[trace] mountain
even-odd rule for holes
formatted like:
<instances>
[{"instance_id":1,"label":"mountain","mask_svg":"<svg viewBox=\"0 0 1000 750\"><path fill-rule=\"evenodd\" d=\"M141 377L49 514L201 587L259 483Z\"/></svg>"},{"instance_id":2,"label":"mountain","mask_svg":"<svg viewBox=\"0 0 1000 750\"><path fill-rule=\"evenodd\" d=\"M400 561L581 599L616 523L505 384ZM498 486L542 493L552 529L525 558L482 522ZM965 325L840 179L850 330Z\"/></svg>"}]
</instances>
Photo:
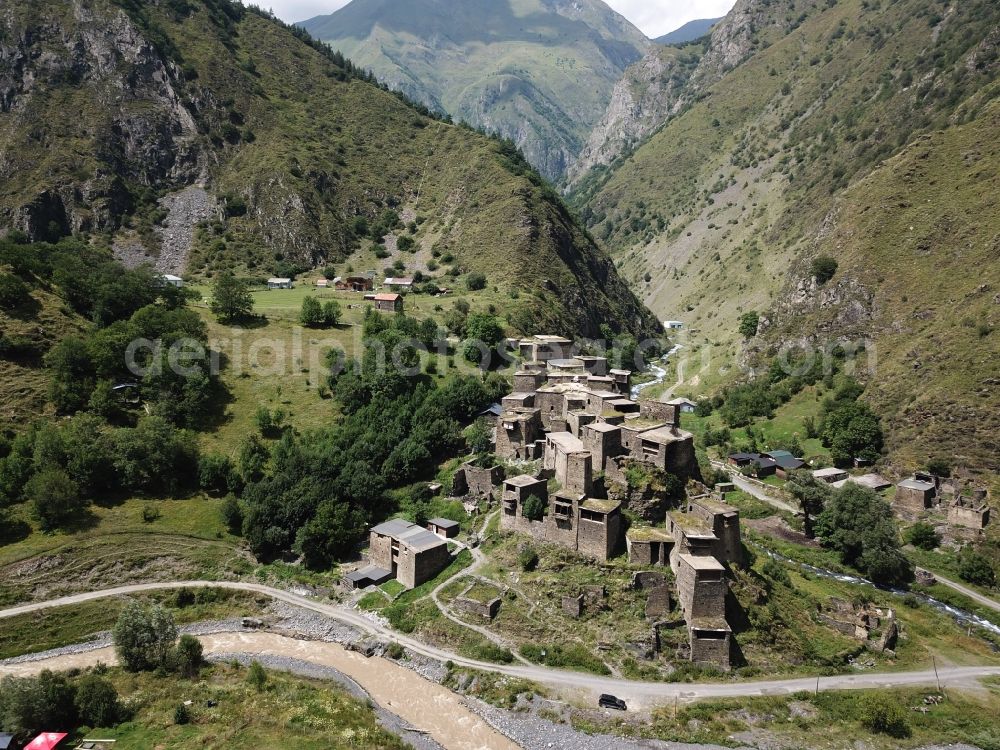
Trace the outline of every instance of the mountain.
<instances>
[{"instance_id":1,"label":"mountain","mask_svg":"<svg viewBox=\"0 0 1000 750\"><path fill-rule=\"evenodd\" d=\"M513 324L597 335L601 322L642 335L657 331L656 322L621 281L608 257L598 249L557 197L515 151L500 142L432 118L374 83L341 57L263 13L223 0L41 0L5 6L0 35L0 185L0 231L20 230L33 239L53 239L69 233L87 233L128 261L151 260L162 270L205 276L226 268L259 276L340 261L393 231L394 216L410 217L415 247L454 255L452 274L484 273L490 286L510 300L504 311Z\"/></svg>"},{"instance_id":2,"label":"mountain","mask_svg":"<svg viewBox=\"0 0 1000 750\"><path fill-rule=\"evenodd\" d=\"M599 0L426 0L355 0L337 12L302 22L302 27L377 75L391 87L432 108L515 141L532 164L551 181L560 180L610 99L614 87L628 65L640 59L651 44L639 30Z\"/></svg>"},{"instance_id":3,"label":"mountain","mask_svg":"<svg viewBox=\"0 0 1000 750\"><path fill-rule=\"evenodd\" d=\"M719 18L701 19L691 21L676 29L654 40L657 44L666 45L687 43L695 40L707 35L716 24L723 19Z\"/></svg>"},{"instance_id":4,"label":"mountain","mask_svg":"<svg viewBox=\"0 0 1000 750\"><path fill-rule=\"evenodd\" d=\"M804 4L790 0L740 0L682 76L658 101L642 127L648 137L632 150L613 149L577 183L572 198L598 240L616 255L620 269L659 317L683 320L692 338L687 351L712 363L695 374L689 365L687 389L700 394L745 374L733 364L762 365L789 343L823 344L865 338L877 356L864 373L867 399L885 416L892 459L910 467L932 455L954 455L974 466L997 468L998 387L1000 290L994 181L1000 158L995 99L1000 91L1000 6L985 0L950 6L928 0L852 0ZM763 316L759 334L744 342L738 331L740 317L750 310ZM834 257L839 270L823 285L811 273L813 259Z\"/></svg>"}]
</instances>

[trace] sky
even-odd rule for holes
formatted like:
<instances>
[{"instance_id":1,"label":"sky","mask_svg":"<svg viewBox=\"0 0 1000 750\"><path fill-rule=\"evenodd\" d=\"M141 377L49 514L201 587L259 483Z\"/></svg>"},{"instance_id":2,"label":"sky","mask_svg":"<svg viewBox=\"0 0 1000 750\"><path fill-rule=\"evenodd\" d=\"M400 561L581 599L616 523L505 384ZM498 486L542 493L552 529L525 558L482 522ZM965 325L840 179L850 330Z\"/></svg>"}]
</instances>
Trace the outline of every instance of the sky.
<instances>
[{"instance_id":1,"label":"sky","mask_svg":"<svg viewBox=\"0 0 1000 750\"><path fill-rule=\"evenodd\" d=\"M734 4L735 0L605 0L605 2L627 18L648 36L654 38L670 32L691 20L720 17L726 14ZM299 22L318 15L328 14L347 4L350 0L255 0L255 4L271 9L278 17L287 22Z\"/></svg>"}]
</instances>

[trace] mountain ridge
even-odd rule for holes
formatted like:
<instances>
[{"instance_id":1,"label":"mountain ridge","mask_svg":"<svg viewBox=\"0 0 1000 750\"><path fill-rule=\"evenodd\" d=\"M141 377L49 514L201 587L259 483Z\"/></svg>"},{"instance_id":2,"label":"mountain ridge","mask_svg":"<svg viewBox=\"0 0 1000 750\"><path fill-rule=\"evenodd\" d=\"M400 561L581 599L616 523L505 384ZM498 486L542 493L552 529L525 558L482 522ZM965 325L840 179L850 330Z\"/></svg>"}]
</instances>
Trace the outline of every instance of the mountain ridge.
<instances>
[{"instance_id":1,"label":"mountain ridge","mask_svg":"<svg viewBox=\"0 0 1000 750\"><path fill-rule=\"evenodd\" d=\"M674 30L652 40L659 44L663 45L688 43L708 34L712 29L723 17L691 20Z\"/></svg>"},{"instance_id":2,"label":"mountain ridge","mask_svg":"<svg viewBox=\"0 0 1000 750\"><path fill-rule=\"evenodd\" d=\"M946 445L976 466L996 466L982 426L991 427L999 405L972 376L992 377L980 358L988 351L998 356L997 307L976 305L964 324L918 295L894 290L893 318L885 318L882 291L901 262L914 288L933 289L934 252L968 255L973 266L949 264L949 283L958 298L978 299L979 286L1000 287L997 262L987 262L990 242L962 250L967 238L985 231L969 207L982 200L943 162L926 175L940 195L953 200L937 218L923 211L897 230L923 237L923 250L903 260L866 241L880 226L852 218L869 229L831 246L838 216L853 216L873 201L888 223L909 212L911 187L885 169L927 135L948 149L962 136L959 127L974 122L982 143L1000 139L995 117L985 109L998 92L1000 29L995 5L979 1L951 7L926 0L909 0L888 5L862 0L807 4L742 0L714 30L693 74L676 88L674 103L643 141L578 181L571 199L601 243L615 254L620 270L660 318L684 320L693 357L708 356L712 364L686 385L688 395L702 395L745 376L790 343L816 343L816 332L831 339L867 337L875 348L890 353L883 366L868 374L866 397L887 413L892 457L911 468ZM947 418L931 421L892 400L911 393L925 411L924 392L962 416L955 430ZM939 346L967 379L919 363L936 360L925 341L944 337L952 326L961 325L960 347ZM825 288L811 280L811 261L822 255L840 259L840 269ZM997 164L996 150L978 146L969 152L984 154L975 167L986 185ZM760 334L745 341L738 332L740 317L750 311L761 314ZM803 307L787 306L782 300L803 298ZM917 327L905 321L933 321Z\"/></svg>"},{"instance_id":3,"label":"mountain ridge","mask_svg":"<svg viewBox=\"0 0 1000 750\"><path fill-rule=\"evenodd\" d=\"M548 180L559 181L574 158L625 68L642 57L651 44L641 32L599 0L569 3L561 0L479 0L456 8L439 0L356 0L336 12L304 21L301 26L411 98L478 127L515 141L529 160Z\"/></svg>"},{"instance_id":4,"label":"mountain ridge","mask_svg":"<svg viewBox=\"0 0 1000 750\"><path fill-rule=\"evenodd\" d=\"M620 281L609 259L593 243L559 199L508 145L430 118L372 82L347 61L260 12L220 0L44 2L14 9L5 21L8 41L0 51L1 129L10 145L0 162L7 192L0 199L0 224L43 240L81 231L108 245L142 247L155 262L166 249L161 237L175 232L174 213L163 203L187 188L209 189L208 218L184 223L191 236L181 268L205 278L222 269L260 276L345 260L356 250L397 231L382 218L408 206L421 221L412 238L419 245L435 242L455 256L449 279L476 272L513 294L508 316L523 325L531 318L566 332L597 336L602 322L643 336L658 333L657 323Z\"/></svg>"}]
</instances>

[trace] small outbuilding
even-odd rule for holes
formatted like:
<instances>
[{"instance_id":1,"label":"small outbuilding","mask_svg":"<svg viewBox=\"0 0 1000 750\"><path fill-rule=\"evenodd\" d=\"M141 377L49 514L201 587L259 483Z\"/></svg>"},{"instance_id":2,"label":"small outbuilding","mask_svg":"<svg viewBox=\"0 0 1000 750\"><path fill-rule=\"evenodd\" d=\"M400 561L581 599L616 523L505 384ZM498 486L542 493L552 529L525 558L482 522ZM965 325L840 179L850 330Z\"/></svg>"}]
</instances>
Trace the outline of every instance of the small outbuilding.
<instances>
[{"instance_id":1,"label":"small outbuilding","mask_svg":"<svg viewBox=\"0 0 1000 750\"><path fill-rule=\"evenodd\" d=\"M375 308L381 312L397 313L403 311L403 299L401 295L394 293L382 293L374 295Z\"/></svg>"},{"instance_id":2,"label":"small outbuilding","mask_svg":"<svg viewBox=\"0 0 1000 750\"><path fill-rule=\"evenodd\" d=\"M682 413L693 413L697 405L695 402L685 398L676 398L667 402L668 405L678 407Z\"/></svg>"},{"instance_id":3,"label":"small outbuilding","mask_svg":"<svg viewBox=\"0 0 1000 750\"><path fill-rule=\"evenodd\" d=\"M430 519L427 523L427 529L437 535L448 539L456 537L460 530L460 524L452 520L439 517Z\"/></svg>"},{"instance_id":4,"label":"small outbuilding","mask_svg":"<svg viewBox=\"0 0 1000 750\"><path fill-rule=\"evenodd\" d=\"M289 278L280 278L277 277L268 279L267 283L268 289L292 289L292 280Z\"/></svg>"},{"instance_id":5,"label":"small outbuilding","mask_svg":"<svg viewBox=\"0 0 1000 750\"><path fill-rule=\"evenodd\" d=\"M164 274L159 277L165 284L179 288L183 287L184 283L182 278L178 276L170 274Z\"/></svg>"},{"instance_id":6,"label":"small outbuilding","mask_svg":"<svg viewBox=\"0 0 1000 750\"><path fill-rule=\"evenodd\" d=\"M818 480L828 484L832 484L846 480L849 473L842 469L834 467L827 467L812 471L812 476Z\"/></svg>"}]
</instances>

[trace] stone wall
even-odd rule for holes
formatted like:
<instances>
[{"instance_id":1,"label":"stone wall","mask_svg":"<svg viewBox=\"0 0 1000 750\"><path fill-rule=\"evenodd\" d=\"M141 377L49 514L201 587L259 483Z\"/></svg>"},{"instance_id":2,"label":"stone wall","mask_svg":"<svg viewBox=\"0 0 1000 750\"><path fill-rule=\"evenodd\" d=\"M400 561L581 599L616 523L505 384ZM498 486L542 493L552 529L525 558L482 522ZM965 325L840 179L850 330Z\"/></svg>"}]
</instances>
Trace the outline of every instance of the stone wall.
<instances>
[{"instance_id":1,"label":"stone wall","mask_svg":"<svg viewBox=\"0 0 1000 750\"><path fill-rule=\"evenodd\" d=\"M369 564L382 568L385 570L392 571L392 553L391 549L392 541L390 537L371 532L370 537L368 560Z\"/></svg>"},{"instance_id":2,"label":"stone wall","mask_svg":"<svg viewBox=\"0 0 1000 750\"><path fill-rule=\"evenodd\" d=\"M989 522L989 507L977 508L955 504L948 508L948 523L955 526L973 529L984 529Z\"/></svg>"},{"instance_id":3,"label":"stone wall","mask_svg":"<svg viewBox=\"0 0 1000 750\"><path fill-rule=\"evenodd\" d=\"M653 419L664 422L671 425L680 425L680 405L673 405L658 401L646 400L639 400L640 415L644 418Z\"/></svg>"},{"instance_id":4,"label":"stone wall","mask_svg":"<svg viewBox=\"0 0 1000 750\"><path fill-rule=\"evenodd\" d=\"M464 472L469 494L482 497L492 494L493 488L497 486L503 481L504 475L503 467L499 466L483 468L466 463L458 470Z\"/></svg>"},{"instance_id":5,"label":"stone wall","mask_svg":"<svg viewBox=\"0 0 1000 750\"><path fill-rule=\"evenodd\" d=\"M655 620L666 616L673 608L673 600L670 587L667 585L662 585L649 590L645 608L645 615L647 619Z\"/></svg>"},{"instance_id":6,"label":"stone wall","mask_svg":"<svg viewBox=\"0 0 1000 750\"><path fill-rule=\"evenodd\" d=\"M690 630L690 658L693 663L702 663L711 664L728 671L730 667L731 633L718 633L723 637L717 638L699 637L698 631Z\"/></svg>"},{"instance_id":7,"label":"stone wall","mask_svg":"<svg viewBox=\"0 0 1000 750\"><path fill-rule=\"evenodd\" d=\"M483 602L463 596L459 596L453 601L453 605L456 609L481 618L485 620L493 620L497 615L501 606L501 599L498 597L487 602Z\"/></svg>"}]
</instances>

